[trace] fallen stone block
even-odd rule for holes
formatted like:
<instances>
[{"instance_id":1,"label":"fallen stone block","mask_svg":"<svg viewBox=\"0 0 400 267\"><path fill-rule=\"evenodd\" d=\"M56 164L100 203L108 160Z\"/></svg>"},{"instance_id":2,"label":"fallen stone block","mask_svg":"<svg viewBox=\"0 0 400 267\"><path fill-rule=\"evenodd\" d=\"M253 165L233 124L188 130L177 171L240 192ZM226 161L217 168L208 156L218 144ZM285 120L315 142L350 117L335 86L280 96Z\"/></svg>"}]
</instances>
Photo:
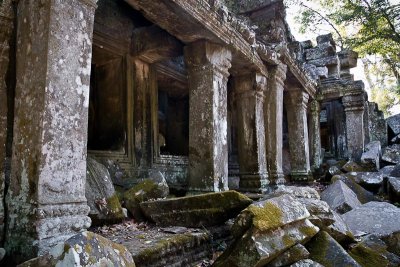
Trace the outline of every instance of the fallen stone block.
<instances>
[{"instance_id":1,"label":"fallen stone block","mask_svg":"<svg viewBox=\"0 0 400 267\"><path fill-rule=\"evenodd\" d=\"M87 157L87 174L85 190L85 194L90 211L89 215L92 220L92 225L96 225L108 223L117 223L123 220L125 217L121 204L117 195L108 171L106 167L98 162L93 157Z\"/></svg>"},{"instance_id":2,"label":"fallen stone block","mask_svg":"<svg viewBox=\"0 0 400 267\"><path fill-rule=\"evenodd\" d=\"M354 235L353 234L343 219L338 213L334 212L333 213L334 219L334 223L326 228L321 228L325 231L329 233L331 237L332 237L338 242L343 245L343 244L346 245L355 241Z\"/></svg>"},{"instance_id":3,"label":"fallen stone block","mask_svg":"<svg viewBox=\"0 0 400 267\"><path fill-rule=\"evenodd\" d=\"M390 146L389 146L384 149L382 157L382 160L393 164L399 164L400 162L400 144L395 144Z\"/></svg>"},{"instance_id":4,"label":"fallen stone block","mask_svg":"<svg viewBox=\"0 0 400 267\"><path fill-rule=\"evenodd\" d=\"M344 214L342 217L353 233L358 232L364 232L376 235L385 242L390 252L400 255L400 209L390 203L382 202L369 202L358 207Z\"/></svg>"},{"instance_id":5,"label":"fallen stone block","mask_svg":"<svg viewBox=\"0 0 400 267\"><path fill-rule=\"evenodd\" d=\"M140 221L144 220L144 216L141 211L140 204L141 202L148 201L154 199L158 199L167 197L169 193L169 188L164 177L160 174L162 176L154 176L155 178L146 179L141 182L124 193L123 198L123 204L128 210L132 215L135 219Z\"/></svg>"},{"instance_id":6,"label":"fallen stone block","mask_svg":"<svg viewBox=\"0 0 400 267\"><path fill-rule=\"evenodd\" d=\"M349 253L360 265L364 267L375 266L387 266L393 267L400 266L400 258L396 255L387 251L387 245L375 235L367 235L358 243L350 247Z\"/></svg>"},{"instance_id":7,"label":"fallen stone block","mask_svg":"<svg viewBox=\"0 0 400 267\"><path fill-rule=\"evenodd\" d=\"M98 266L135 267L135 264L131 254L123 245L117 244L101 236L91 232L85 231L74 236L53 248L48 254L33 259L19 265L19 267L35 267L39 266L54 267L83 266L81 267Z\"/></svg>"},{"instance_id":8,"label":"fallen stone block","mask_svg":"<svg viewBox=\"0 0 400 267\"><path fill-rule=\"evenodd\" d=\"M231 218L235 217L244 209L252 203L252 200L247 197L246 196L235 191L227 191L223 192L203 194L199 195L184 197L142 202L140 203L140 207L145 217L159 225L164 226L175 226L194 227L211 226L220 224Z\"/></svg>"},{"instance_id":9,"label":"fallen stone block","mask_svg":"<svg viewBox=\"0 0 400 267\"><path fill-rule=\"evenodd\" d=\"M311 215L308 219L315 225L321 229L323 229L327 227L335 222L335 219L333 213L328 204L324 201L319 200L315 199L299 198L296 199L305 206Z\"/></svg>"},{"instance_id":10,"label":"fallen stone block","mask_svg":"<svg viewBox=\"0 0 400 267\"><path fill-rule=\"evenodd\" d=\"M295 263L301 260L307 259L309 257L309 253L306 248L302 245L300 244L296 244L281 254L268 264L269 267L274 267L287 266Z\"/></svg>"},{"instance_id":11,"label":"fallen stone block","mask_svg":"<svg viewBox=\"0 0 400 267\"><path fill-rule=\"evenodd\" d=\"M335 182L326 188L321 194L321 199L327 203L331 209L341 214L345 213L361 204L356 195L346 184L339 180Z\"/></svg>"},{"instance_id":12,"label":"fallen stone block","mask_svg":"<svg viewBox=\"0 0 400 267\"><path fill-rule=\"evenodd\" d=\"M394 166L393 170L391 171L389 176L396 177L400 177L400 164L396 164L398 165Z\"/></svg>"},{"instance_id":13,"label":"fallen stone block","mask_svg":"<svg viewBox=\"0 0 400 267\"><path fill-rule=\"evenodd\" d=\"M356 194L359 201L363 204L372 201L377 201L377 199L372 193L365 189L356 182L354 176L352 175L337 175L333 177L332 178L332 183L333 183L339 180L343 182Z\"/></svg>"},{"instance_id":14,"label":"fallen stone block","mask_svg":"<svg viewBox=\"0 0 400 267\"><path fill-rule=\"evenodd\" d=\"M398 114L391 116L386 119L387 123L387 124L389 128L392 132L395 136L396 135L400 134L400 114Z\"/></svg>"},{"instance_id":15,"label":"fallen stone block","mask_svg":"<svg viewBox=\"0 0 400 267\"><path fill-rule=\"evenodd\" d=\"M310 258L326 267L345 266L352 266L359 267L360 265L345 251L341 245L326 232L321 230L311 241L306 244L306 247L310 253Z\"/></svg>"},{"instance_id":16,"label":"fallen stone block","mask_svg":"<svg viewBox=\"0 0 400 267\"><path fill-rule=\"evenodd\" d=\"M279 194L279 193L288 194L298 198L305 198L320 199L320 195L319 194L314 188L308 187L287 186L280 186L273 192Z\"/></svg>"},{"instance_id":17,"label":"fallen stone block","mask_svg":"<svg viewBox=\"0 0 400 267\"><path fill-rule=\"evenodd\" d=\"M242 237L237 239L216 261L213 266L217 267L224 266L236 266L240 267L257 266L264 266L289 248L299 243L303 244L309 241L319 230L317 227L307 220L302 220L273 229L269 231L266 231L257 227L253 227L246 232Z\"/></svg>"},{"instance_id":18,"label":"fallen stone block","mask_svg":"<svg viewBox=\"0 0 400 267\"><path fill-rule=\"evenodd\" d=\"M347 163L342 166L341 170L348 173L349 172L362 172L367 170L355 162L353 161L348 161Z\"/></svg>"},{"instance_id":19,"label":"fallen stone block","mask_svg":"<svg viewBox=\"0 0 400 267\"><path fill-rule=\"evenodd\" d=\"M241 237L246 231L252 227L265 231L277 228L290 223L308 218L310 215L306 207L290 195L285 194L278 197L272 198L267 200L254 203L241 212L236 218L231 230L234 237Z\"/></svg>"},{"instance_id":20,"label":"fallen stone block","mask_svg":"<svg viewBox=\"0 0 400 267\"><path fill-rule=\"evenodd\" d=\"M383 176L381 173L377 172L358 172L354 175L356 176L355 181L367 190L372 192L377 193L382 186L383 184Z\"/></svg>"},{"instance_id":21,"label":"fallen stone block","mask_svg":"<svg viewBox=\"0 0 400 267\"><path fill-rule=\"evenodd\" d=\"M377 171L385 177L386 176L390 176L391 172L394 170L395 166L393 165L388 165L390 166L386 166L380 169L381 170Z\"/></svg>"},{"instance_id":22,"label":"fallen stone block","mask_svg":"<svg viewBox=\"0 0 400 267\"><path fill-rule=\"evenodd\" d=\"M400 178L398 177L388 177L387 182L387 191L389 199L392 203L400 203Z\"/></svg>"},{"instance_id":23,"label":"fallen stone block","mask_svg":"<svg viewBox=\"0 0 400 267\"><path fill-rule=\"evenodd\" d=\"M380 169L380 160L382 156L381 148L381 144L380 141L373 141L366 145L365 149L366 151L362 154L361 159L361 163L377 171Z\"/></svg>"},{"instance_id":24,"label":"fallen stone block","mask_svg":"<svg viewBox=\"0 0 400 267\"><path fill-rule=\"evenodd\" d=\"M292 267L324 267L323 265L319 264L319 263L309 259L306 259L299 261L289 266Z\"/></svg>"},{"instance_id":25,"label":"fallen stone block","mask_svg":"<svg viewBox=\"0 0 400 267\"><path fill-rule=\"evenodd\" d=\"M330 166L328 170L326 179L329 181L333 176L338 175L342 175L343 173L338 166Z\"/></svg>"}]
</instances>

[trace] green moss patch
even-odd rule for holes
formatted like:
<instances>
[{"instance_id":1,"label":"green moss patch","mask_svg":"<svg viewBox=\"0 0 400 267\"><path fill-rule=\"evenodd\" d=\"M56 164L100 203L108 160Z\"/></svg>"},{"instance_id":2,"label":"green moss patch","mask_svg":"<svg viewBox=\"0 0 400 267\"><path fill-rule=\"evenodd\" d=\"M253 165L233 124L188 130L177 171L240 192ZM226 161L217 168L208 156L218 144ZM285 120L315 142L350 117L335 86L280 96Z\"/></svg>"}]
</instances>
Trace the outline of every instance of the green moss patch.
<instances>
[{"instance_id":1,"label":"green moss patch","mask_svg":"<svg viewBox=\"0 0 400 267\"><path fill-rule=\"evenodd\" d=\"M265 231L271 229L276 228L282 225L282 212L280 208L273 204L269 202L266 202L263 207L259 207L254 205L249 206L248 209L253 215L253 225L257 228L263 231Z\"/></svg>"}]
</instances>

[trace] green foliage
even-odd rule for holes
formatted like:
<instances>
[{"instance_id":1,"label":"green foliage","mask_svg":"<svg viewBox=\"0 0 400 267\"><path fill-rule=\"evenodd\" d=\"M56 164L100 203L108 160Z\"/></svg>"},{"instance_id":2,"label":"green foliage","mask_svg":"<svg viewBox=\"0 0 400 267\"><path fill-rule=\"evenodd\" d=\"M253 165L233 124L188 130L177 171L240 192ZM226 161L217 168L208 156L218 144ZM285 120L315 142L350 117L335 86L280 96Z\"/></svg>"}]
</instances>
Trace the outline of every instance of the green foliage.
<instances>
[{"instance_id":1,"label":"green foliage","mask_svg":"<svg viewBox=\"0 0 400 267\"><path fill-rule=\"evenodd\" d=\"M398 0L287 0L287 5L295 5L300 7L300 11L296 18L301 25L300 31L304 33L310 32L317 33L325 33L329 31L333 32L338 45L343 49L348 49L355 50L363 58L364 68L368 83L371 89L373 101L376 101L386 114L389 115L389 110L393 105L397 104L400 93L400 4Z\"/></svg>"}]
</instances>

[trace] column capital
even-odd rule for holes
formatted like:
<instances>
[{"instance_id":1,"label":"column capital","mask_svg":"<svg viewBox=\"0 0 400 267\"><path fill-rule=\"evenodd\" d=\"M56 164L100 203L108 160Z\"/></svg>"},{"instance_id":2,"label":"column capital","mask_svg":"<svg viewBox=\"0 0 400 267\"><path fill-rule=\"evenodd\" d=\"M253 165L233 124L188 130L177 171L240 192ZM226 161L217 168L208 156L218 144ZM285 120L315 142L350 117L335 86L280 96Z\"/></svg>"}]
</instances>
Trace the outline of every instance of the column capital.
<instances>
[{"instance_id":1,"label":"column capital","mask_svg":"<svg viewBox=\"0 0 400 267\"><path fill-rule=\"evenodd\" d=\"M309 100L309 94L299 88L300 89L295 90L291 90L286 92L289 97L290 104L296 106L306 108Z\"/></svg>"},{"instance_id":2,"label":"column capital","mask_svg":"<svg viewBox=\"0 0 400 267\"><path fill-rule=\"evenodd\" d=\"M342 97L342 101L345 111L345 112L354 111L364 111L364 107L365 99L364 94L360 94L358 95L351 95Z\"/></svg>"},{"instance_id":3,"label":"column capital","mask_svg":"<svg viewBox=\"0 0 400 267\"><path fill-rule=\"evenodd\" d=\"M314 115L314 113L320 114L319 113L321 110L320 102L318 100L314 99L313 98L310 102L310 107L311 111Z\"/></svg>"},{"instance_id":4,"label":"column capital","mask_svg":"<svg viewBox=\"0 0 400 267\"><path fill-rule=\"evenodd\" d=\"M283 64L279 64L275 66L274 66L269 69L270 75L270 77L271 81L273 79L283 87L284 83L285 79L286 81L287 65Z\"/></svg>"},{"instance_id":5,"label":"column capital","mask_svg":"<svg viewBox=\"0 0 400 267\"><path fill-rule=\"evenodd\" d=\"M190 44L184 48L186 66L190 69L204 69L204 67L209 66L214 69L221 73L223 76L228 77L229 75L229 70L231 66L232 54L230 50L223 46L216 44L214 44L208 41L202 40Z\"/></svg>"},{"instance_id":6,"label":"column capital","mask_svg":"<svg viewBox=\"0 0 400 267\"><path fill-rule=\"evenodd\" d=\"M234 81L235 87L234 85L236 96L240 99L250 97L257 97L263 100L265 97L264 93L267 89L267 76L254 72L234 77Z\"/></svg>"}]
</instances>

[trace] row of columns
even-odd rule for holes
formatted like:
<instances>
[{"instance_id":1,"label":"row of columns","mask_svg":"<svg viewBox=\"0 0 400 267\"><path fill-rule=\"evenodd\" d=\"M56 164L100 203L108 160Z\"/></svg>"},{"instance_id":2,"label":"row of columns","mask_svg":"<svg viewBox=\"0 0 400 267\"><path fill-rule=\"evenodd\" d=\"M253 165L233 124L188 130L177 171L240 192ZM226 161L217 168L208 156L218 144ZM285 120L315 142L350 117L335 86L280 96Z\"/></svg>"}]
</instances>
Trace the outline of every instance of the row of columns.
<instances>
[{"instance_id":1,"label":"row of columns","mask_svg":"<svg viewBox=\"0 0 400 267\"><path fill-rule=\"evenodd\" d=\"M190 104L189 141L189 190L197 192L206 191L222 191L228 189L227 96L227 85L232 56L229 50L221 46L204 41L189 44L185 49L185 56L189 79ZM239 155L240 189L249 192L262 192L267 190L269 185L277 185L285 183L282 166L282 149L284 88L287 66L282 64L271 68L269 78L256 72L245 73L234 77L233 83L237 101L238 145ZM307 112L309 96L299 88L290 88L286 94L286 108L288 116L292 172L293 179L300 181L309 181L311 175L308 135ZM311 154L317 158L320 154L320 146L319 137L314 137L315 143L312 149L318 150ZM314 118L313 134L319 136L319 118ZM318 105L317 101L313 101L313 106ZM316 166L318 160L313 160Z\"/></svg>"}]
</instances>

